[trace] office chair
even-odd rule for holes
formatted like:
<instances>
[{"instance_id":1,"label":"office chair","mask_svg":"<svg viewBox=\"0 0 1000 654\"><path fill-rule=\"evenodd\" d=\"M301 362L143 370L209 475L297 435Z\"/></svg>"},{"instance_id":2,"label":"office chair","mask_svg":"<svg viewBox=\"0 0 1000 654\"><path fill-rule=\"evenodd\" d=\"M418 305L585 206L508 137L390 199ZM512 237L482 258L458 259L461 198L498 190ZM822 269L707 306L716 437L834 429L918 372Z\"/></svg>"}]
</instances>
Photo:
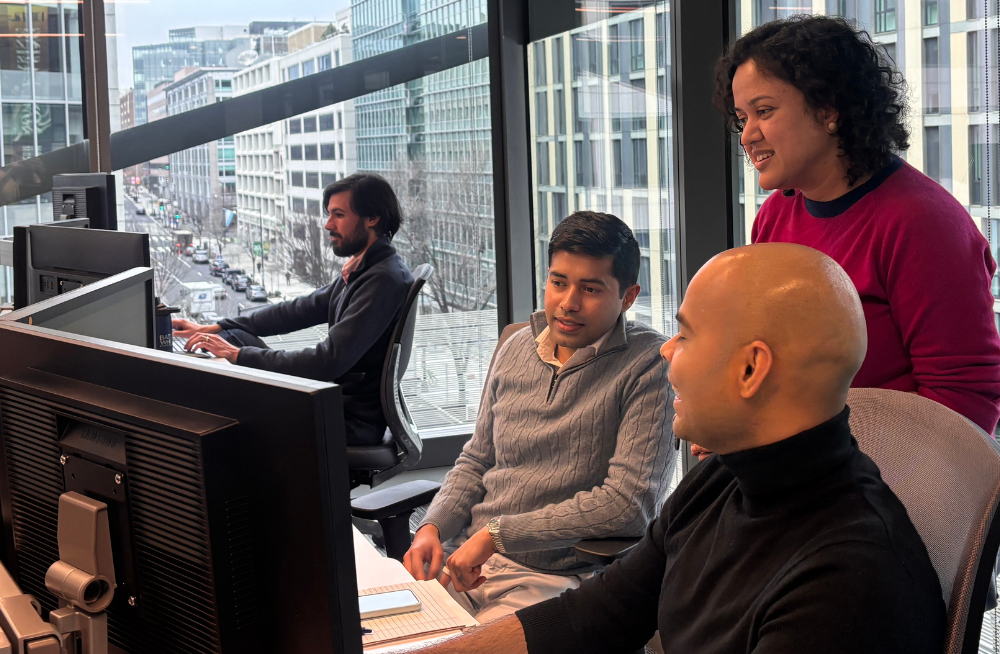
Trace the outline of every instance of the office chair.
<instances>
[{"instance_id":1,"label":"office chair","mask_svg":"<svg viewBox=\"0 0 1000 654\"><path fill-rule=\"evenodd\" d=\"M964 417L936 402L916 395L883 389L852 389L848 396L851 429L861 449L878 465L883 479L905 506L910 518L924 542L939 578L947 611L944 654L973 654L978 652L987 592L992 580L1000 539L1000 521L994 519L1000 499L1000 449L994 439Z\"/></svg>"},{"instance_id":2,"label":"office chair","mask_svg":"<svg viewBox=\"0 0 1000 654\"><path fill-rule=\"evenodd\" d=\"M387 480L415 466L421 457L422 443L405 403L400 386L401 380L406 371L411 353L417 312L417 300L421 289L435 270L430 264L422 264L412 271L414 280L393 333L382 370L380 391L382 408L387 424L385 436L380 444L372 446L347 446L347 454L351 486L367 485L373 488ZM352 514L355 518L379 522L388 555L401 560L409 546L409 518L415 508L428 503L440 487L440 483L421 480L417 480L352 500Z\"/></svg>"}]
</instances>

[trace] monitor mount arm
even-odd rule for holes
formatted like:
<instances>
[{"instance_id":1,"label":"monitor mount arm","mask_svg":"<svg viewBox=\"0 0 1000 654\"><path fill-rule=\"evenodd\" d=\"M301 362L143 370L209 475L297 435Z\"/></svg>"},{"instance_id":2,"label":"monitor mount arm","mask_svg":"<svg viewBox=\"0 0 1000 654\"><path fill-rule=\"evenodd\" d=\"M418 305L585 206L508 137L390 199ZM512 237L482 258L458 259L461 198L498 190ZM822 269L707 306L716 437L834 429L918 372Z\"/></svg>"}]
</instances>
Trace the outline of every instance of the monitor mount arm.
<instances>
[{"instance_id":1,"label":"monitor mount arm","mask_svg":"<svg viewBox=\"0 0 1000 654\"><path fill-rule=\"evenodd\" d=\"M61 494L59 502L58 539L60 559L49 568L45 576L46 587L60 600L60 609L50 612L48 624L41 617L41 607L31 595L24 594L4 566L0 568L0 654L108 654L107 617L104 611L111 602L116 585L113 562L107 505L75 492Z\"/></svg>"}]
</instances>

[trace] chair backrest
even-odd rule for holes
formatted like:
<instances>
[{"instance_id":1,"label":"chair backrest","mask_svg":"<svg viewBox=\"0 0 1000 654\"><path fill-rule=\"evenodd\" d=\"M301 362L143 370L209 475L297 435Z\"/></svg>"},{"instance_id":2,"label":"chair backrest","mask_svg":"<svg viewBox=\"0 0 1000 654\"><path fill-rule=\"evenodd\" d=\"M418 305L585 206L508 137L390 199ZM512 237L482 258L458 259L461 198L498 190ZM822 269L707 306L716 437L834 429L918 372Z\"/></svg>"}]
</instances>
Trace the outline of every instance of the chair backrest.
<instances>
[{"instance_id":1,"label":"chair backrest","mask_svg":"<svg viewBox=\"0 0 1000 654\"><path fill-rule=\"evenodd\" d=\"M878 466L883 479L905 506L909 516L923 540L939 578L947 610L946 654L977 653L987 590L993 573L1000 538L1000 521L994 521L1000 495L1000 449L994 439L964 417L934 401L912 394L880 389L852 389L848 396L851 429L861 448Z\"/></svg>"},{"instance_id":2,"label":"chair backrest","mask_svg":"<svg viewBox=\"0 0 1000 654\"><path fill-rule=\"evenodd\" d=\"M506 326L502 331L491 359L488 370L487 378L492 371L492 370L495 363L497 354L505 342L515 333L521 329L529 325L528 321L523 323L513 323Z\"/></svg>"},{"instance_id":3,"label":"chair backrest","mask_svg":"<svg viewBox=\"0 0 1000 654\"><path fill-rule=\"evenodd\" d=\"M419 461L422 450L422 442L403 398L400 383L408 365L411 353L418 309L417 299L424 284L434 274L434 268L428 264L421 264L411 272L414 279L397 322L383 366L380 392L382 408L391 434L399 450L395 465L372 476L372 487L414 466Z\"/></svg>"}]
</instances>

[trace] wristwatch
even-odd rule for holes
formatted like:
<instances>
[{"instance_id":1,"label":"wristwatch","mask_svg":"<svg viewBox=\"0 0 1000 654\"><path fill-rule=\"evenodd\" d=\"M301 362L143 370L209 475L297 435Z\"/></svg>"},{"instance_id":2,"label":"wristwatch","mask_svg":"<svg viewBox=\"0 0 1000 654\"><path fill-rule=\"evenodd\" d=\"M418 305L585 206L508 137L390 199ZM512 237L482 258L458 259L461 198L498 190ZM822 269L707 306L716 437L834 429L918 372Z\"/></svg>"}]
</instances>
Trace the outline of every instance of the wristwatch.
<instances>
[{"instance_id":1,"label":"wristwatch","mask_svg":"<svg viewBox=\"0 0 1000 654\"><path fill-rule=\"evenodd\" d=\"M500 532L500 517L499 516L491 518L487 525L487 529L493 541L496 551L502 554L506 552L501 539Z\"/></svg>"}]
</instances>

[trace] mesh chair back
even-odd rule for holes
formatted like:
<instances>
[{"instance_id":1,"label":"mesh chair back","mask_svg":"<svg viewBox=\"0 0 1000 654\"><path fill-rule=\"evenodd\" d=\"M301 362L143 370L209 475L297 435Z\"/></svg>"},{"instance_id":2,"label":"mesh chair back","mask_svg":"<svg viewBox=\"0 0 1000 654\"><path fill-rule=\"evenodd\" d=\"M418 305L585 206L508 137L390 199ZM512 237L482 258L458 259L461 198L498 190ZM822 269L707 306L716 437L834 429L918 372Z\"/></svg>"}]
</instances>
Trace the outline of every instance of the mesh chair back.
<instances>
[{"instance_id":1,"label":"mesh chair back","mask_svg":"<svg viewBox=\"0 0 1000 654\"><path fill-rule=\"evenodd\" d=\"M417 299L423 286L433 273L435 268L428 264L422 264L412 271L414 281L404 303L401 316L396 325L383 368L381 388L381 404L388 428L399 451L396 465L372 475L371 480L372 487L416 465L422 453L422 442L406 406L400 384L410 358L418 309Z\"/></svg>"},{"instance_id":2,"label":"mesh chair back","mask_svg":"<svg viewBox=\"0 0 1000 654\"><path fill-rule=\"evenodd\" d=\"M880 389L852 389L848 396L851 429L861 448L878 466L883 479L905 506L909 516L923 540L939 578L947 610L946 654L977 652L986 594L1000 542L1000 521L993 523L1000 495L1000 449L992 438L964 417L934 401L912 394Z\"/></svg>"}]
</instances>

